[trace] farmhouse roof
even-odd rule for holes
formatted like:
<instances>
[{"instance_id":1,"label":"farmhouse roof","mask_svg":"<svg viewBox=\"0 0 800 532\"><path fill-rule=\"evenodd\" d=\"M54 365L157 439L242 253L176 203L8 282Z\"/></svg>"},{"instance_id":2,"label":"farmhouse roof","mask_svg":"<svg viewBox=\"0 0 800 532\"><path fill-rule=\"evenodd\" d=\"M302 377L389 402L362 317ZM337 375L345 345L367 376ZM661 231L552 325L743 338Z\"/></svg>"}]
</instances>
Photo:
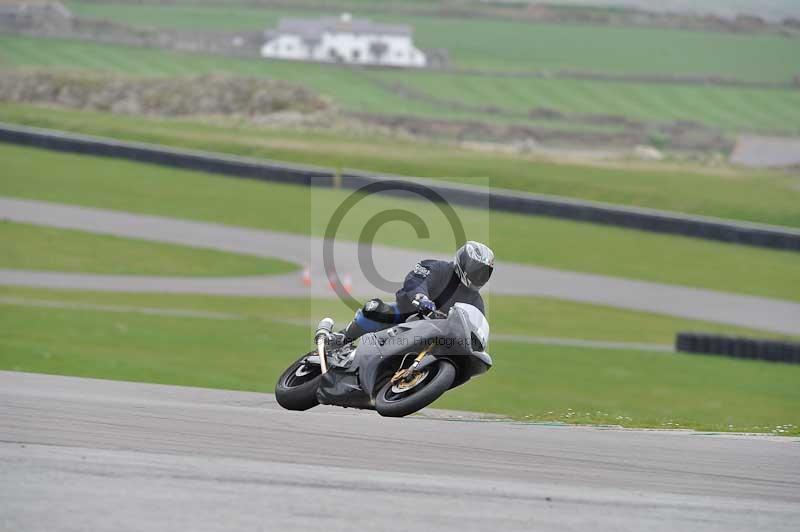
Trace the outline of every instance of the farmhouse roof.
<instances>
[{"instance_id":1,"label":"farmhouse roof","mask_svg":"<svg viewBox=\"0 0 800 532\"><path fill-rule=\"evenodd\" d=\"M273 37L277 34L288 34L297 35L304 39L319 39L325 33L346 33L378 35L411 36L412 28L406 25L399 25L375 23L368 19L344 17L326 17L315 19L291 18L281 18L276 31L267 31L267 37Z\"/></svg>"}]
</instances>

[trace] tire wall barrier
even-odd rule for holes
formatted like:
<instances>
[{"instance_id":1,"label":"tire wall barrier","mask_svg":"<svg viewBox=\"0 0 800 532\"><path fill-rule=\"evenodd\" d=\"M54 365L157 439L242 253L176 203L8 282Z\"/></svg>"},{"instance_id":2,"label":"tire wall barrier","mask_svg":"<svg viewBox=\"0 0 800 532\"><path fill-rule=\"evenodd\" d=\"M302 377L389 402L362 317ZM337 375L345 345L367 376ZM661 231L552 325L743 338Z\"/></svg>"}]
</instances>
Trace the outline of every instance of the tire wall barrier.
<instances>
[{"instance_id":1,"label":"tire wall barrier","mask_svg":"<svg viewBox=\"0 0 800 532\"><path fill-rule=\"evenodd\" d=\"M488 204L491 209L519 214L551 217L754 246L785 250L800 251L800 230L783 227L688 215L670 212L636 208L558 197L495 189L489 190L473 187L439 183L435 181L393 176L383 176L357 172L345 172L341 175L330 169L278 163L271 161L157 146L0 123L0 141L33 147L73 153L110 157L230 176L306 186L340 187L355 189L370 183L391 179L400 182L407 191L425 193L432 190L442 195L449 203L473 207L484 207ZM386 193L403 194L401 190Z\"/></svg>"},{"instance_id":2,"label":"tire wall barrier","mask_svg":"<svg viewBox=\"0 0 800 532\"><path fill-rule=\"evenodd\" d=\"M33 147L65 152L125 159L134 161L190 170L200 171L238 177L309 186L315 184L331 186L332 182L330 172L290 165L264 164L254 160L207 153L162 148L158 146L67 134L53 131L13 128L0 124L0 141ZM328 183L317 182L318 178L327 178Z\"/></svg>"},{"instance_id":3,"label":"tire wall barrier","mask_svg":"<svg viewBox=\"0 0 800 532\"><path fill-rule=\"evenodd\" d=\"M738 358L763 360L767 361L800 364L800 343L774 340L766 340L710 334L686 332L680 332L676 338L676 351L689 353L719 355Z\"/></svg>"}]
</instances>

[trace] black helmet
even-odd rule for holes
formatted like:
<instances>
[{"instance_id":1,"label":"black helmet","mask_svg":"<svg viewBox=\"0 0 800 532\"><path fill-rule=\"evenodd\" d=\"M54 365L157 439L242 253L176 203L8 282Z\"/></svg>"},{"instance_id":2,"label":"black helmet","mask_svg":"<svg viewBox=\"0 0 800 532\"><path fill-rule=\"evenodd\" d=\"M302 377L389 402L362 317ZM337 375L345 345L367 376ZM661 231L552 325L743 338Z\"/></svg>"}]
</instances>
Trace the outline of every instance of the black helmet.
<instances>
[{"instance_id":1,"label":"black helmet","mask_svg":"<svg viewBox=\"0 0 800 532\"><path fill-rule=\"evenodd\" d=\"M456 274L457 274L465 286L478 290L484 286L489 279L492 273L494 264L494 254L490 248L483 244L473 241L467 241L456 253L454 261Z\"/></svg>"}]
</instances>

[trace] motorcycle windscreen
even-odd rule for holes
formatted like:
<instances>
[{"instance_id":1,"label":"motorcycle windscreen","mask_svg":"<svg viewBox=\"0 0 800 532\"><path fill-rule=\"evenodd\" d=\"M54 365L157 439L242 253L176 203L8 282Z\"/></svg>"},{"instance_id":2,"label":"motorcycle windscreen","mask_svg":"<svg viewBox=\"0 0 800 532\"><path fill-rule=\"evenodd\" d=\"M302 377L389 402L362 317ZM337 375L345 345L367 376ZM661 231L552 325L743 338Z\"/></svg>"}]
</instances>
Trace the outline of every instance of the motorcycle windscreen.
<instances>
[{"instance_id":1,"label":"motorcycle windscreen","mask_svg":"<svg viewBox=\"0 0 800 532\"><path fill-rule=\"evenodd\" d=\"M477 340L478 346L473 345L473 350L482 351L487 348L488 340L490 331L489 324L484 315L477 308L472 305L457 302L454 306L456 310L462 314L464 318L472 336Z\"/></svg>"}]
</instances>

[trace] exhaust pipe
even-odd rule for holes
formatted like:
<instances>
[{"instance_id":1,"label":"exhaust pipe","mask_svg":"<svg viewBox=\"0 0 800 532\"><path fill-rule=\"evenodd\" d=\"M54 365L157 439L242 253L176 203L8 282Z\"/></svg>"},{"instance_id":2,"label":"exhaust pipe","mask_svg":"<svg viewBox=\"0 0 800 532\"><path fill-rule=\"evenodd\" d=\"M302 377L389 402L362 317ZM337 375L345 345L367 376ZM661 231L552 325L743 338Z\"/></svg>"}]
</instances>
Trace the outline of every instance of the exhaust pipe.
<instances>
[{"instance_id":1,"label":"exhaust pipe","mask_svg":"<svg viewBox=\"0 0 800 532\"><path fill-rule=\"evenodd\" d=\"M315 343L316 341L318 355L320 359L321 373L325 374L328 369L325 348L326 341L330 338L334 324L334 319L327 317L320 320L315 336Z\"/></svg>"}]
</instances>

